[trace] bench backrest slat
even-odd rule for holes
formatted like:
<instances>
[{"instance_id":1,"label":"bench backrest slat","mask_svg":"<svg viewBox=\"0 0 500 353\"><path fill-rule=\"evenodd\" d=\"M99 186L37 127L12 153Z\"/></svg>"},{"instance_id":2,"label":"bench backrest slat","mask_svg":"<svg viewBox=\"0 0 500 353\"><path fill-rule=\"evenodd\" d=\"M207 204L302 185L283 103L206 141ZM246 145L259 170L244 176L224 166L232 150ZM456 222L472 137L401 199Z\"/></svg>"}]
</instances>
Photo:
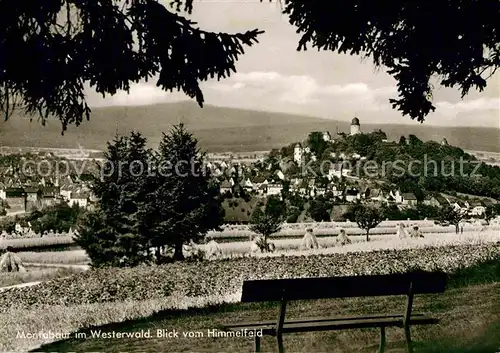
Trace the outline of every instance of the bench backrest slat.
<instances>
[{"instance_id":1,"label":"bench backrest slat","mask_svg":"<svg viewBox=\"0 0 500 353\"><path fill-rule=\"evenodd\" d=\"M446 285L446 274L440 273L419 272L417 273L382 275L375 275L323 278L308 278L265 280L255 280L245 281L243 285L242 302L255 302L280 301L285 291L286 300L299 300L358 297L397 295L408 294L411 282L413 294L441 293L445 291Z\"/></svg>"}]
</instances>

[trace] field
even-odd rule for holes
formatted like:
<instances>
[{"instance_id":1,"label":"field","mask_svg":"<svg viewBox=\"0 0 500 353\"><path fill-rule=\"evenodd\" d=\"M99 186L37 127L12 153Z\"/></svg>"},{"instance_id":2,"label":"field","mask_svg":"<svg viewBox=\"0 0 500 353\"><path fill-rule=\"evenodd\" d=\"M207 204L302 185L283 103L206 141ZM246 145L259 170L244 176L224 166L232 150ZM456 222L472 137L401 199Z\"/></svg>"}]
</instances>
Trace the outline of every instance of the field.
<instances>
[{"instance_id":1,"label":"field","mask_svg":"<svg viewBox=\"0 0 500 353\"><path fill-rule=\"evenodd\" d=\"M10 246L16 249L33 248L37 248L57 246L64 246L74 244L73 237L70 235L64 235L66 236L36 237L30 238L26 238L4 239L0 238L0 249Z\"/></svg>"},{"instance_id":2,"label":"field","mask_svg":"<svg viewBox=\"0 0 500 353\"><path fill-rule=\"evenodd\" d=\"M52 279L65 277L73 275L82 272L82 270L77 268L66 268L50 267L30 266L26 267L27 272L0 273L0 287L5 287L25 283L43 281L47 281Z\"/></svg>"},{"instance_id":3,"label":"field","mask_svg":"<svg viewBox=\"0 0 500 353\"><path fill-rule=\"evenodd\" d=\"M426 234L424 238L410 238L400 239L395 235L376 235L370 236L370 242L366 242L366 236L350 236L352 244L341 246L335 246L336 237L326 237L318 238L318 243L323 248L316 250L308 251L307 253L323 254L344 253L390 249L403 249L422 248L432 246L440 246L464 244L479 244L500 241L500 232L496 230L489 230L482 232L466 232L463 234ZM263 257L289 255L289 256L305 254L299 249L301 242L301 238L292 238L290 239L270 239L276 246L275 253L256 254L255 256ZM222 257L236 257L245 256L250 250L251 242L247 241L231 242L219 244L222 253Z\"/></svg>"},{"instance_id":4,"label":"field","mask_svg":"<svg viewBox=\"0 0 500 353\"><path fill-rule=\"evenodd\" d=\"M301 238L294 238L290 237L270 240L276 245L276 253L252 254L252 256L262 257L277 256L289 256L309 254L320 254L343 253L380 250L422 248L432 246L439 246L465 244L479 244L500 241L500 232L495 229L491 229L481 232L467 231L460 235L452 233L442 233L426 234L424 238L416 239L412 238L400 239L395 235L370 235L370 242L366 242L365 236L351 235L352 244L341 246L335 245L336 237L332 236L318 236L318 242L321 249L304 251L300 250ZM83 249L73 250L49 251L52 249L41 246L38 251L24 251L22 247L16 252L23 262L30 264L42 264L81 265L88 264L90 260ZM220 242L221 255L217 258L236 258L250 256L251 241ZM37 240L23 239L16 240L20 243L25 245L24 249L28 249L27 244ZM199 245L201 249L206 249L204 245ZM189 252L185 252L188 257Z\"/></svg>"},{"instance_id":5,"label":"field","mask_svg":"<svg viewBox=\"0 0 500 353\"><path fill-rule=\"evenodd\" d=\"M319 237L330 237L338 235L341 228L345 229L347 235L352 236L364 235L363 231L357 227L355 223L349 222L327 222L310 224L305 223L299 224L285 224L282 230L273 236L279 243L281 239L285 239L292 244L304 235L306 227L312 227L315 234ZM0 238L0 250L10 246L16 249L23 251L64 250L75 250L79 248L74 242L72 235L59 235L57 236L33 237L23 237L7 239L5 238ZM248 230L248 226L235 225L231 226L227 226L220 232L209 232L209 235L215 238L218 242L225 243L233 243L248 240L250 235L255 234ZM455 230L453 226L445 227L439 226L435 226L432 221L412 221L404 223L418 225L424 234L454 234ZM399 222L391 221L384 221L377 227L371 230L369 234L376 235L388 235L396 233L395 225ZM480 231L480 226L465 225L464 231L468 233ZM492 230L500 231L500 227L496 226L491 226L487 229Z\"/></svg>"},{"instance_id":6,"label":"field","mask_svg":"<svg viewBox=\"0 0 500 353\"><path fill-rule=\"evenodd\" d=\"M82 275L56 279L32 287L8 290L0 294L0 350L26 350L55 340L41 337L31 340L15 338L18 331L36 332L40 330L66 334L91 327L146 317L163 310L185 310L191 307L205 308L196 316L176 312L174 318L168 313L154 321L151 317L139 325L166 325L180 329L210 327L224 320L237 320L241 318L275 316L275 308L268 306L243 306L238 304L243 281L247 279L314 277L402 272L418 268L429 270L439 269L451 274L449 286L454 289L445 295L420 301L419 307L442 316L446 322L433 331L415 330L417 339L430 343L431 336L442 344L457 343L456 338L464 338L464 332L473 329L479 338L498 323L498 284L490 284L500 281L500 243L453 245L408 249L352 252L321 255L229 259L213 261L176 263L162 266L139 267L130 269L93 269ZM167 349L168 341L102 341L90 339L83 342L74 342L48 347L47 351L61 350L164 351L240 351L249 349L249 342L233 340L176 341L175 346ZM352 350L369 342L376 342L375 333L358 331L343 333L293 336L284 343L294 351L311 351L312 341L322 341L317 349L326 348L330 342L338 342L338 347L344 347L352 341ZM311 314L327 311L342 311L346 309L364 312L370 307L374 310L399 306L399 300L365 301L361 300L321 302L314 308L308 304L297 306L300 312L312 310ZM138 323L128 323L123 326L115 326L120 330L135 330ZM479 294L484 300L474 304L469 298ZM389 337L398 341L401 333L395 329ZM230 303L210 309L206 307L223 303ZM477 287L459 288L476 284L484 284ZM461 321L458 327L452 324L457 320ZM489 339L496 344L496 336Z\"/></svg>"},{"instance_id":7,"label":"field","mask_svg":"<svg viewBox=\"0 0 500 353\"><path fill-rule=\"evenodd\" d=\"M341 253L390 249L402 249L419 248L431 246L466 244L479 244L500 241L500 232L495 229L490 229L483 232L467 231L460 235L452 233L440 233L426 234L424 238L414 239L410 238L400 239L395 235L370 235L370 242L366 243L365 236L351 235L352 244L340 247L335 245L336 237L332 236L318 236L318 242L322 248L305 252L299 249L301 242L301 238L286 237L277 239L273 238L271 240L276 246L276 253L258 254L252 255L260 257L265 256L298 255L314 253L318 254ZM16 252L24 263L49 264L78 265L88 264L90 260L84 250L72 250L50 251L42 246L38 251L21 251ZM250 240L219 243L222 254L218 258L232 258L248 256L251 244ZM21 239L17 241L27 247L33 240L27 239ZM37 239L48 239L52 238L33 238ZM199 247L205 249L204 244Z\"/></svg>"}]
</instances>

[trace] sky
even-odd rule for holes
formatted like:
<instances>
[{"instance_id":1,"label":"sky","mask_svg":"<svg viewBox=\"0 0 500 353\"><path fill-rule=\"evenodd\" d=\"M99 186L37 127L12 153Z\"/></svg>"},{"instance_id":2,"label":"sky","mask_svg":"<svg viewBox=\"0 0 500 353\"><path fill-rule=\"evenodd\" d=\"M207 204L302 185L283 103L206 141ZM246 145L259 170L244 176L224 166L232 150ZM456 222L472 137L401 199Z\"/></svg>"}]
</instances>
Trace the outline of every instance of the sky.
<instances>
[{"instance_id":1,"label":"sky","mask_svg":"<svg viewBox=\"0 0 500 353\"><path fill-rule=\"evenodd\" d=\"M376 69L370 60L362 61L359 56L342 55L326 51L309 50L300 52L296 50L300 36L288 22L287 16L282 14L277 3L260 2L256 0L204 0L195 3L191 19L197 22L199 27L207 31L236 33L256 28L266 31L259 38L259 43L249 48L236 64L237 73L221 81L215 79L201 84L206 104L231 107L301 114L349 122L356 115L365 123L386 123L419 124L392 109L389 98L397 98L396 81L381 68ZM429 114L425 123L430 125L453 126L479 126L500 128L500 72L488 80L488 87L482 92L473 90L462 100L458 90L436 86L433 102L436 107L436 112ZM165 92L155 86L155 80L146 83L139 83L132 86L129 94L121 92L104 100L88 89L88 102L91 106L128 105L140 105L190 100L181 92Z\"/></svg>"}]
</instances>

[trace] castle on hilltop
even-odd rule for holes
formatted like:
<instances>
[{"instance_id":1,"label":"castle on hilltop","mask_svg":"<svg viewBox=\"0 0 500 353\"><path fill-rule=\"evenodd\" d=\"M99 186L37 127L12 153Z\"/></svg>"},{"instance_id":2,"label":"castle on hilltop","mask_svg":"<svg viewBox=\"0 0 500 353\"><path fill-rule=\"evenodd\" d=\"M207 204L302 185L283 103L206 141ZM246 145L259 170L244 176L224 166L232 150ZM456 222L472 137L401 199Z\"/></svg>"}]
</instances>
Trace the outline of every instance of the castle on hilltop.
<instances>
[{"instance_id":1,"label":"castle on hilltop","mask_svg":"<svg viewBox=\"0 0 500 353\"><path fill-rule=\"evenodd\" d=\"M351 122L350 129L350 134L351 136L356 135L361 133L360 122L358 118L354 117ZM332 141L332 138L329 132L324 132L323 135L323 139L326 141ZM337 126L337 137L345 136L345 133L339 132Z\"/></svg>"},{"instance_id":2,"label":"castle on hilltop","mask_svg":"<svg viewBox=\"0 0 500 353\"><path fill-rule=\"evenodd\" d=\"M298 163L302 162L303 155L309 153L309 147L303 148L301 143L297 143L294 148L294 160ZM358 118L354 117L351 122L350 129L350 135L353 136L361 133L360 122ZM322 133L323 140L329 142L334 142L335 140L328 131ZM337 131L336 138L343 138L346 134L338 131L338 126Z\"/></svg>"}]
</instances>

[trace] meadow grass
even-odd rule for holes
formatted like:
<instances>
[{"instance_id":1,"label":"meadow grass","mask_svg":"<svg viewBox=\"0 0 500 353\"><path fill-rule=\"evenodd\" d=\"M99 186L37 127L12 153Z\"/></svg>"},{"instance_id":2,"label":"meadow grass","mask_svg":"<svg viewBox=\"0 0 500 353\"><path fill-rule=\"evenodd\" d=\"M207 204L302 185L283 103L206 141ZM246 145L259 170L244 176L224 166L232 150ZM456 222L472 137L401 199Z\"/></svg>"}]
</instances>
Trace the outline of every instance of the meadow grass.
<instances>
[{"instance_id":1,"label":"meadow grass","mask_svg":"<svg viewBox=\"0 0 500 353\"><path fill-rule=\"evenodd\" d=\"M82 272L82 269L75 268L39 267L27 267L27 272L20 272L0 273L0 287L4 287L11 286L24 283L32 282L45 281L57 278L67 277Z\"/></svg>"},{"instance_id":2,"label":"meadow grass","mask_svg":"<svg viewBox=\"0 0 500 353\"><path fill-rule=\"evenodd\" d=\"M25 351L54 340L40 337L30 339L17 337L19 332L31 333L46 332L69 334L72 339L43 347L37 351L205 351L219 351L223 352L250 351L251 341L243 339L220 339L207 338L167 340L163 339L140 340L136 339L105 340L97 339L75 340L74 332L88 333L90 329L98 327L103 330L134 331L143 329L172 328L182 331L205 330L215 328L220 324L250 320L275 319L277 312L276 304L238 304L241 292L228 295L187 297L179 295L141 300L116 301L90 304L58 305L38 305L25 309L12 307L0 314L0 351ZM421 349L416 352L493 352L492 346L500 347L500 281L500 262L491 260L466 268L457 269L449 278L447 291L441 295L416 296L415 310L432 313L442 320L438 326L413 328L412 332ZM374 330L350 330L341 332L311 333L285 336L285 346L288 351L302 351L357 352L378 342L378 332ZM340 315L379 312L384 313L402 311L404 307L404 297L360 298L293 303L289 318L309 316ZM403 335L400 329L388 329L389 347L397 347L403 343ZM275 344L272 338L266 338L263 347L264 351L272 351ZM476 347L466 351L464 347ZM481 339L483 347L479 347Z\"/></svg>"},{"instance_id":3,"label":"meadow grass","mask_svg":"<svg viewBox=\"0 0 500 353\"><path fill-rule=\"evenodd\" d=\"M89 258L84 250L71 250L67 251L47 252L16 252L23 262L28 263L53 264L85 264L89 263Z\"/></svg>"},{"instance_id":4,"label":"meadow grass","mask_svg":"<svg viewBox=\"0 0 500 353\"><path fill-rule=\"evenodd\" d=\"M195 352L250 352L252 348L252 340L248 338L207 338L207 330L217 328L227 323L257 320L275 319L278 311L277 304L226 304L185 311L165 310L145 319L81 330L87 338L78 340L73 334L69 340L61 341L41 347L36 351L112 351L143 352L148 351ZM417 296L414 303L415 312L428 312L442 320L439 325L412 328L412 336L419 352L492 352L500 346L500 283L485 285L479 285L450 290L442 295ZM366 329L284 335L285 349L290 352L375 352L379 333L377 329ZM331 315L359 315L373 313L404 312L405 297L359 298L294 302L289 305L287 317L292 318L323 316L327 313ZM121 310L115 303L102 306L100 312L97 308L83 307L75 308L76 317L87 319L86 323L107 321L104 315L110 316L118 314L120 318L125 319L124 312L129 315L142 313L164 307L166 302L154 302L139 303L135 306L131 303L122 304L125 310ZM91 329L99 329L103 331L134 332L152 330L152 339L129 338L113 339L91 338ZM404 347L404 336L401 328L389 328L387 331L388 349ZM175 339L155 338L157 329L177 329L180 333L180 337ZM262 347L263 351L276 351L276 343L272 337L264 337ZM56 311L66 328L75 323L76 319L71 319ZM182 337L182 332L200 331L205 337L189 338ZM88 315L95 310L96 318ZM470 298L482 298L472 302Z\"/></svg>"},{"instance_id":5,"label":"meadow grass","mask_svg":"<svg viewBox=\"0 0 500 353\"><path fill-rule=\"evenodd\" d=\"M223 296L211 296L195 297L173 296L142 300L133 300L88 304L58 305L36 305L28 309L12 308L0 314L0 351L25 351L54 340L42 338L18 338L18 332L36 332L73 333L82 329L146 317L145 321L133 322L112 326L121 331L132 331L147 327L174 328L181 330L205 330L224 323L250 319L276 318L276 307L268 305L249 305L237 304L240 293ZM453 289L440 296L426 296L417 308L435 313L443 320L440 325L430 328L414 328L414 335L424 348L442 347L442 350L424 350L431 352L458 352L460 347L475 347L481 339L494 345L500 342L500 336L490 333L500 327L498 303L500 303L500 283L490 284L498 281L500 270L499 261L492 261L461 270L451 276L450 285ZM252 342L242 339L196 339L171 341L160 339L152 339L145 341L131 339L109 340L88 339L84 341L72 340L44 347L42 351L166 351L250 351ZM381 248L409 248L457 244L476 244L495 241L498 234L488 232L459 235L449 234L445 240L442 235L427 236L423 239L400 239L374 236L370 242L365 242L363 237L352 237L353 245L303 252L289 251L288 255L301 255L324 251L344 252L369 251ZM376 331L364 330L291 335L284 340L287 351L308 351L357 352L378 340ZM351 310L355 313L383 310L381 312L396 311L403 302L396 298L364 298L335 301L320 301L316 303L297 303L297 315L324 315L328 313L343 315ZM388 333L388 339L395 348L402 343L403 337L399 329L390 329ZM264 339L263 350L272 350L275 344L272 338ZM284 245L295 246L301 239L286 239ZM55 253L46 255L34 254L30 256L49 257ZM221 243L221 247L234 245ZM365 303L358 309L358 303ZM320 242L329 240L323 237ZM194 307L193 311L185 311Z\"/></svg>"}]
</instances>

